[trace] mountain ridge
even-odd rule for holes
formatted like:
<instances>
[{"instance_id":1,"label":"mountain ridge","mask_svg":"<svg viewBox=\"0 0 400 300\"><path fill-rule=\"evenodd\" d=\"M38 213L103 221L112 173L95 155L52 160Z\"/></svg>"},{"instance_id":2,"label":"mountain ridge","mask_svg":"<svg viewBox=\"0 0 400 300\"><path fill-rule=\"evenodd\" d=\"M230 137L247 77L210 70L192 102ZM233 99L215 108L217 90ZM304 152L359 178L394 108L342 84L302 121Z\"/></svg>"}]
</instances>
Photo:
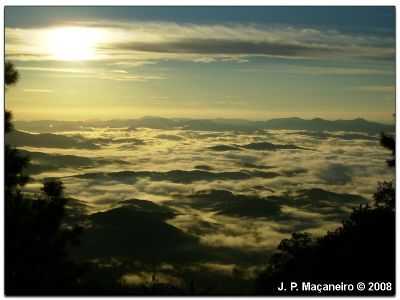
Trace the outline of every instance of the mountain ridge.
<instances>
[{"instance_id":1,"label":"mountain ridge","mask_svg":"<svg viewBox=\"0 0 400 300\"><path fill-rule=\"evenodd\" d=\"M367 120L362 118L329 120L320 118L304 119L298 117L278 118L262 121L253 121L242 119L227 119L223 118L205 119L173 118L153 117L144 117L135 119L115 119L104 121L54 121L50 120L28 121L16 121L15 125L17 129L43 133L80 130L91 127L100 128L100 127L125 128L132 130L139 128L166 129L184 129L198 131L250 131L276 129L321 131L349 131L376 134L383 132L394 132L395 124L385 124Z\"/></svg>"}]
</instances>

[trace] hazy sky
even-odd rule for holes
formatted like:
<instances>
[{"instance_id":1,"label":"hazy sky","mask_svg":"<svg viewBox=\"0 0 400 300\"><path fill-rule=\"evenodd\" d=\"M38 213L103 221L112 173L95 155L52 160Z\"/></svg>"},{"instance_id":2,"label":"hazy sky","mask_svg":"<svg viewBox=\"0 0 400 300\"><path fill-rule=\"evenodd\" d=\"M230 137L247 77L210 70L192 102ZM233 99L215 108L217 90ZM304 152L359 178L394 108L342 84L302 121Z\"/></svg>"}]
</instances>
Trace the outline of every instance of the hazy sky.
<instances>
[{"instance_id":1,"label":"hazy sky","mask_svg":"<svg viewBox=\"0 0 400 300\"><path fill-rule=\"evenodd\" d=\"M16 119L66 119L70 120L89 119L133 118L147 115L171 117L214 117L260 119L291 116L308 118L321 117L332 119L361 117L374 120L392 121L395 103L395 12L393 7L51 7L5 7L6 56L16 64L21 76L19 84L7 91L7 107L13 111Z\"/></svg>"}]
</instances>

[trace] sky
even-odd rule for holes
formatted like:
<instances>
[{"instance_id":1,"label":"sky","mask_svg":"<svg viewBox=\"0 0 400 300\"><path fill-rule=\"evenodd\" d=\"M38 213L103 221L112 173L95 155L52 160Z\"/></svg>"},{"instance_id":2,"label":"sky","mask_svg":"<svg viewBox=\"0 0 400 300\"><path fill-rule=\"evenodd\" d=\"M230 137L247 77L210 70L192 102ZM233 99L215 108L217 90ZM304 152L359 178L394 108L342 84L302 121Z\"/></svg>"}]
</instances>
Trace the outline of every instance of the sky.
<instances>
[{"instance_id":1,"label":"sky","mask_svg":"<svg viewBox=\"0 0 400 300\"><path fill-rule=\"evenodd\" d=\"M47 119L72 120L134 118L145 116L205 118L233 118L262 120L278 117L292 117L338 119L362 118L386 122L392 122L395 106L395 7L169 7L9 7L5 8L5 43L6 59L13 61L20 73L21 79L17 85L7 90L5 106L13 111L16 120L30 120Z\"/></svg>"}]
</instances>

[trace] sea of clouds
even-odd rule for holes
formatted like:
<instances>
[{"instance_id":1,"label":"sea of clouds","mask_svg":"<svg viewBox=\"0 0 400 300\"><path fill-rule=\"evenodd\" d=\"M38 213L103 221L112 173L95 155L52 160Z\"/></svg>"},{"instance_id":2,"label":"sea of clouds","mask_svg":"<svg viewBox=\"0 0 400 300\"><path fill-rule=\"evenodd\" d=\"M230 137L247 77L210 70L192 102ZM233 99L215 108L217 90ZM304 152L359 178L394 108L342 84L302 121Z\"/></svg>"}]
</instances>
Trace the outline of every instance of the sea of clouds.
<instances>
[{"instance_id":1,"label":"sea of clouds","mask_svg":"<svg viewBox=\"0 0 400 300\"><path fill-rule=\"evenodd\" d=\"M295 231L305 231L319 235L335 229L353 208L371 200L378 181L393 180L394 172L387 167L385 161L390 153L379 144L379 136L348 132L316 132L296 130L214 131L197 131L185 129L115 128L84 128L75 131L56 132L62 135L82 140L96 145L95 149L55 148L25 146L19 148L31 155L32 169L32 180L26 187L27 192L37 192L43 179L50 177L60 178L65 186L65 194L83 212L89 228L83 237L82 252L89 258L130 258L137 263L124 270L123 281L129 285L147 281L156 267L160 280L177 284L189 276L201 282L206 271L213 274L210 278L221 276L227 280L251 280L266 263L268 257L282 239L287 238ZM148 269L151 261L152 269Z\"/></svg>"}]
</instances>

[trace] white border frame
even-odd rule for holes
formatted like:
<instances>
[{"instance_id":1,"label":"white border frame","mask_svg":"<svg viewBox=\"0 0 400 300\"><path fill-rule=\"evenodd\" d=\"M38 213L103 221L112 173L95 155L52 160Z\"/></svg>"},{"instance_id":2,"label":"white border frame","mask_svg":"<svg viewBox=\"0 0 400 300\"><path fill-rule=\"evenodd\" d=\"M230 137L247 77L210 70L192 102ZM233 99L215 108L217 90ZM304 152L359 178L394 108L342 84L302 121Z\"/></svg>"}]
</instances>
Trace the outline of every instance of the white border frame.
<instances>
[{"instance_id":1,"label":"white border frame","mask_svg":"<svg viewBox=\"0 0 400 300\"><path fill-rule=\"evenodd\" d=\"M360 1L350 0L331 0L327 1L305 0L246 0L180 0L96 0L4 0L0 5L0 25L3 32L0 48L0 54L4 59L4 7L7 6L395 6L397 11L397 5L400 1L386 0L366 0ZM0 298L5 297L4 292L4 172L0 172L0 188L1 192L0 201L0 217L1 221L0 232L0 239L2 246L0 250ZM397 21L397 13L396 15L396 106L395 110L397 113L399 77L397 75L398 65L398 61L397 41L399 37L399 31L400 27ZM3 144L0 148L0 154L2 158L0 161L0 169L4 171L4 119L4 115L2 114L0 126L1 139ZM396 273L396 287L397 289L395 299L400 298L400 274ZM396 250L399 250L399 225L398 218L396 215ZM1 93L2 99L1 104L1 108L4 112L4 84ZM400 125L396 117L396 140L400 129ZM400 179L398 175L398 167L396 167L396 187L399 186ZM0 80L4 83L4 63L1 69ZM399 166L399 152L396 148L396 166ZM399 262L398 256L396 254L396 271L398 270ZM64 297L62 298L81 299L86 297ZM324 298L322 297L300 297L305 299L318 298ZM242 299L249 299L254 297L234 297ZM35 297L41 299L54 297ZM168 297L174 299L179 299L179 297ZM369 297L368 298L377 299L380 297ZM284 298L299 298L294 296ZM396 193L396 201L399 201L398 197ZM343 297L330 297L328 298L343 298ZM150 298L148 297L135 297L138 298ZM149 297L152 298L164 298L162 297ZM359 298L357 297L345 297L348 298ZM109 297L117 299L119 297Z\"/></svg>"}]
</instances>

